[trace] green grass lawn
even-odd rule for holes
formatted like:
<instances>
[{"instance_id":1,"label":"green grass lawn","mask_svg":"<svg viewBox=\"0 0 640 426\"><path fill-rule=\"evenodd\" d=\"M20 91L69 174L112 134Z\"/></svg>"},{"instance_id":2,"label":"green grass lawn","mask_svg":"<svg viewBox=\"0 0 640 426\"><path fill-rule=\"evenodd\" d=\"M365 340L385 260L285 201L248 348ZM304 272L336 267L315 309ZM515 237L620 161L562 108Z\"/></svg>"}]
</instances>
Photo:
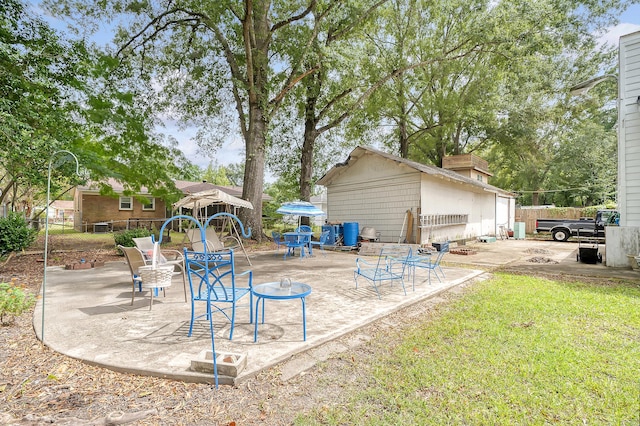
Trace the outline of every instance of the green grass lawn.
<instances>
[{"instance_id":1,"label":"green grass lawn","mask_svg":"<svg viewBox=\"0 0 640 426\"><path fill-rule=\"evenodd\" d=\"M324 407L300 417L295 424L456 425L540 425L551 424L574 425L640 425L640 285L635 283L591 284L576 282L561 282L532 277L498 274L493 279L477 284L459 300L436 308L436 313L406 331L399 345L388 349L388 355L374 360L366 374L369 379L344 393L349 396L340 407ZM383 346L385 342L373 341L373 345Z\"/></svg>"}]
</instances>

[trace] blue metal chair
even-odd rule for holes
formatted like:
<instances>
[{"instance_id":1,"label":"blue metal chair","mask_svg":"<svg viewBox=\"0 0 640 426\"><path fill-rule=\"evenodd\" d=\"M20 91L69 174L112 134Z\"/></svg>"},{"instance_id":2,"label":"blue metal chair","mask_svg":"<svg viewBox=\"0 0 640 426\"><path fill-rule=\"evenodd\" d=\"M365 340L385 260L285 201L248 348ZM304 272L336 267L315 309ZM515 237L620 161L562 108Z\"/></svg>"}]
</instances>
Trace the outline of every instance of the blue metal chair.
<instances>
[{"instance_id":1,"label":"blue metal chair","mask_svg":"<svg viewBox=\"0 0 640 426\"><path fill-rule=\"evenodd\" d=\"M399 281L406 296L406 291L404 283L405 270L409 264L408 259L410 259L412 251L409 246L392 245L382 247L376 263L369 262L361 258L356 258L356 269L354 272L354 278L357 290L358 286L358 278L363 277L371 282L380 300L381 297L378 288L378 283L385 281Z\"/></svg>"},{"instance_id":2,"label":"blue metal chair","mask_svg":"<svg viewBox=\"0 0 640 426\"><path fill-rule=\"evenodd\" d=\"M277 246L277 251L279 251L279 247L282 246L286 246L285 242L282 239L281 233L274 231L273 230L271 234L274 242Z\"/></svg>"},{"instance_id":3,"label":"blue metal chair","mask_svg":"<svg viewBox=\"0 0 640 426\"><path fill-rule=\"evenodd\" d=\"M310 236L302 235L290 235L284 234L284 241L286 246L286 250L284 255L284 259L295 254L295 249L298 248L300 249L300 256L301 258L305 257L305 251L308 247Z\"/></svg>"},{"instance_id":4,"label":"blue metal chair","mask_svg":"<svg viewBox=\"0 0 640 426\"><path fill-rule=\"evenodd\" d=\"M445 278L445 274L440 265L441 260L445 253L448 252L448 247L445 249L441 249L433 260L431 256L418 256L407 259L409 275L413 275L413 284L415 287L415 276L416 268L427 269L428 271L428 283L431 284L431 271L433 271L439 282L443 282L440 277L438 271L442 274L442 278Z\"/></svg>"},{"instance_id":5,"label":"blue metal chair","mask_svg":"<svg viewBox=\"0 0 640 426\"><path fill-rule=\"evenodd\" d=\"M328 230L323 232L320 236L319 241L310 241L309 243L312 247L315 246L319 246L324 256L325 255L326 257L326 253L324 250L324 245L326 245L329 237L330 231Z\"/></svg>"},{"instance_id":6,"label":"blue metal chair","mask_svg":"<svg viewBox=\"0 0 640 426\"><path fill-rule=\"evenodd\" d=\"M300 225L297 229L296 227L296 232L313 232L311 226L305 225Z\"/></svg>"},{"instance_id":7,"label":"blue metal chair","mask_svg":"<svg viewBox=\"0 0 640 426\"><path fill-rule=\"evenodd\" d=\"M235 271L233 250L225 252L197 252L189 251L184 248L185 267L189 282L191 293L191 319L188 336L192 335L194 320L204 317L209 320L214 308L223 314L230 322L230 328L229 339L232 340L235 322L236 308L239 300L249 294L250 323L253 323L253 297L251 292L252 282L252 271L248 271L238 274ZM195 302L206 302L206 313L199 315L195 315ZM241 276L248 276L248 287L240 287L236 286L236 278ZM231 315L226 311L231 310Z\"/></svg>"}]
</instances>

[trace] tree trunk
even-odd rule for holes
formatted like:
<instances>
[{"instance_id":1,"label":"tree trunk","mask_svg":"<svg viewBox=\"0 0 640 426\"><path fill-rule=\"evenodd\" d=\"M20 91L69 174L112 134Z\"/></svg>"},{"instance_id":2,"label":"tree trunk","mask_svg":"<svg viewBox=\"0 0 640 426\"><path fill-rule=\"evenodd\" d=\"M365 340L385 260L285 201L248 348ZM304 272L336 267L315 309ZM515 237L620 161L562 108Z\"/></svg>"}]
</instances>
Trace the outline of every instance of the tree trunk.
<instances>
[{"instance_id":1,"label":"tree trunk","mask_svg":"<svg viewBox=\"0 0 640 426\"><path fill-rule=\"evenodd\" d=\"M539 197L540 193L538 192L533 192L532 195L532 205L534 206L538 206L539 204Z\"/></svg>"},{"instance_id":2,"label":"tree trunk","mask_svg":"<svg viewBox=\"0 0 640 426\"><path fill-rule=\"evenodd\" d=\"M240 218L246 228L250 227L252 231L252 238L260 242L262 241L262 198L264 183L265 146L266 124L262 115L263 111L257 106L250 107L250 132L245 142L246 154L245 171L243 185L243 198L248 200L253 204L254 210L245 209L241 209L240 214Z\"/></svg>"},{"instance_id":3,"label":"tree trunk","mask_svg":"<svg viewBox=\"0 0 640 426\"><path fill-rule=\"evenodd\" d=\"M408 157L409 143L407 133L407 125L405 111L401 111L400 120L398 127L399 134L400 154L401 157L407 159ZM402 105L403 110L404 110L404 105Z\"/></svg>"},{"instance_id":4,"label":"tree trunk","mask_svg":"<svg viewBox=\"0 0 640 426\"><path fill-rule=\"evenodd\" d=\"M252 238L261 243L263 234L262 221L262 196L264 184L265 144L268 126L268 117L269 93L266 87L269 67L269 54L271 37L269 17L270 1L266 0L258 0L245 2L245 16L243 20L243 33L247 65L248 123L244 133L246 154L245 171L243 185L243 197L253 204L254 210L242 209L240 213L240 217L246 227L252 227Z\"/></svg>"},{"instance_id":5,"label":"tree trunk","mask_svg":"<svg viewBox=\"0 0 640 426\"><path fill-rule=\"evenodd\" d=\"M300 161L300 178L299 182L300 192L300 200L305 201L310 201L312 190L313 166L315 142L319 134L316 128L318 121L316 114L316 110L318 98L323 81L323 71L322 70L308 76L304 79L306 91L305 116L305 124L302 149ZM309 217L301 217L300 224L309 226L311 221ZM307 64L307 69L312 68L312 64Z\"/></svg>"},{"instance_id":6,"label":"tree trunk","mask_svg":"<svg viewBox=\"0 0 640 426\"><path fill-rule=\"evenodd\" d=\"M301 157L300 193L300 200L305 201L310 201L311 193L313 170L313 154L317 133L315 129L315 121L307 119L305 125L304 139ZM301 217L301 224L306 225L310 224L310 217Z\"/></svg>"}]
</instances>

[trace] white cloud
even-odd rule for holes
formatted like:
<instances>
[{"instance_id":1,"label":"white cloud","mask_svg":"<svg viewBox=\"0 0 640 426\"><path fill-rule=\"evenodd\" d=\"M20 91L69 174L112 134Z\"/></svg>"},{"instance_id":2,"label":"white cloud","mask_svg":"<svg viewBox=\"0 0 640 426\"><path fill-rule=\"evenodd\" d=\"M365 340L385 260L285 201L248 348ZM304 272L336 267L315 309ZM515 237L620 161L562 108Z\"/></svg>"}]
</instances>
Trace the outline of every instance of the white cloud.
<instances>
[{"instance_id":1,"label":"white cloud","mask_svg":"<svg viewBox=\"0 0 640 426\"><path fill-rule=\"evenodd\" d=\"M175 120L164 120L164 126L157 130L176 139L178 143L178 147L191 162L202 168L206 168L210 162L220 165L227 165L233 163L244 162L244 142L241 137L237 136L231 137L212 155L208 155L202 152L198 146L195 140L197 128L192 126L182 128Z\"/></svg>"},{"instance_id":2,"label":"white cloud","mask_svg":"<svg viewBox=\"0 0 640 426\"><path fill-rule=\"evenodd\" d=\"M617 47L619 44L619 40L621 36L638 31L640 31L640 25L632 23L621 23L611 28L599 38L600 46L607 45Z\"/></svg>"}]
</instances>

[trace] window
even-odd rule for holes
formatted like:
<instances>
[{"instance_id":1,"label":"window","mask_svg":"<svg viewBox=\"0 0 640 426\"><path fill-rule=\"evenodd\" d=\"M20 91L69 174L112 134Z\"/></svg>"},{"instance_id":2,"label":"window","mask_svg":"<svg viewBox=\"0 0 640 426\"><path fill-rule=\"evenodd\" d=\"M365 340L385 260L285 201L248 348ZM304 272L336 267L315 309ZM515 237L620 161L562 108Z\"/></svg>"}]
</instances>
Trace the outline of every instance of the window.
<instances>
[{"instance_id":1,"label":"window","mask_svg":"<svg viewBox=\"0 0 640 426\"><path fill-rule=\"evenodd\" d=\"M142 209L144 211L155 211L155 198L151 198L148 200L150 200L149 204L143 204Z\"/></svg>"},{"instance_id":2,"label":"window","mask_svg":"<svg viewBox=\"0 0 640 426\"><path fill-rule=\"evenodd\" d=\"M479 174L478 173L476 177L478 181L483 182L483 176Z\"/></svg>"},{"instance_id":3,"label":"window","mask_svg":"<svg viewBox=\"0 0 640 426\"><path fill-rule=\"evenodd\" d=\"M119 200L119 210L133 210L133 202L132 197L120 197Z\"/></svg>"}]
</instances>

